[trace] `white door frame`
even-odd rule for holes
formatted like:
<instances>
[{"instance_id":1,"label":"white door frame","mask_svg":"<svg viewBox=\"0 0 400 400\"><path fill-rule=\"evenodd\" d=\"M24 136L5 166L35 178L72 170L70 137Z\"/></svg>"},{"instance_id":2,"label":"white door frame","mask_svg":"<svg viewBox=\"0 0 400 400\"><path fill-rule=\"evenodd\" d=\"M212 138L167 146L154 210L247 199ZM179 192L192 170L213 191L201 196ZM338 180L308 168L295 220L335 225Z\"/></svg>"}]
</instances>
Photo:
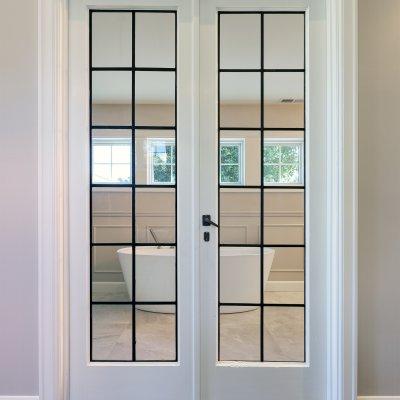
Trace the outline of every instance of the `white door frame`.
<instances>
[{"instance_id":1,"label":"white door frame","mask_svg":"<svg viewBox=\"0 0 400 400\"><path fill-rule=\"evenodd\" d=\"M38 23L39 46L38 51L38 130L39 134L38 147L39 161L38 165L39 287L39 400L68 400L69 353L68 344L69 339L68 246L67 240L68 224L68 137L68 0L39 0ZM326 400L355 400L357 393L356 375L357 367L357 0L327 0L327 61L328 83L327 87L328 105L327 113L328 203L327 225L329 242L327 265L328 271L327 321L329 334L327 346L327 379ZM193 206L198 210L198 203Z\"/></svg>"}]
</instances>

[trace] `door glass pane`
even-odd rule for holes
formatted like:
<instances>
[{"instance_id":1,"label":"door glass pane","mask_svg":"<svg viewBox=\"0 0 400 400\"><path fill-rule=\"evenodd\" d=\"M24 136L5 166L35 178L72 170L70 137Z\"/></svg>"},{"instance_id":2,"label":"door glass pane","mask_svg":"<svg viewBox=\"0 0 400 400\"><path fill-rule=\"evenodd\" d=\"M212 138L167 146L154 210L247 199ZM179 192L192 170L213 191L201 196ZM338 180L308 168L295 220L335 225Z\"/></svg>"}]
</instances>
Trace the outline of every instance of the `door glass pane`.
<instances>
[{"instance_id":1,"label":"door glass pane","mask_svg":"<svg viewBox=\"0 0 400 400\"><path fill-rule=\"evenodd\" d=\"M92 63L93 67L132 67L132 14L129 12L98 12L93 14L92 19Z\"/></svg>"},{"instance_id":2,"label":"door glass pane","mask_svg":"<svg viewBox=\"0 0 400 400\"><path fill-rule=\"evenodd\" d=\"M271 245L284 244L287 245L300 245L304 244L304 189L266 189L264 192L264 245Z\"/></svg>"},{"instance_id":3,"label":"door glass pane","mask_svg":"<svg viewBox=\"0 0 400 400\"><path fill-rule=\"evenodd\" d=\"M96 187L92 189L92 239L93 243L123 243L130 244L132 240L132 189L128 187L117 191L113 188L103 187L99 188Z\"/></svg>"},{"instance_id":4,"label":"door glass pane","mask_svg":"<svg viewBox=\"0 0 400 400\"><path fill-rule=\"evenodd\" d=\"M253 155L260 153L261 139L261 131L250 131L240 130L236 131L222 130L220 132L220 184L230 186L249 186L261 184L261 179L260 158Z\"/></svg>"},{"instance_id":5,"label":"door glass pane","mask_svg":"<svg viewBox=\"0 0 400 400\"><path fill-rule=\"evenodd\" d=\"M176 272L176 250L174 246L149 246L141 247L137 246L135 252L136 300L146 302L175 302ZM127 262L131 263L131 259L127 258ZM163 308L170 309L170 305Z\"/></svg>"},{"instance_id":6,"label":"door glass pane","mask_svg":"<svg viewBox=\"0 0 400 400\"><path fill-rule=\"evenodd\" d=\"M137 305L136 310L136 337L137 361L176 361L176 310L174 305L155 305Z\"/></svg>"},{"instance_id":7,"label":"door glass pane","mask_svg":"<svg viewBox=\"0 0 400 400\"><path fill-rule=\"evenodd\" d=\"M93 125L114 126L118 126L122 125L127 126L131 125L132 121L132 73L125 71L92 71L92 121Z\"/></svg>"},{"instance_id":8,"label":"door glass pane","mask_svg":"<svg viewBox=\"0 0 400 400\"><path fill-rule=\"evenodd\" d=\"M91 357L92 361L129 361L132 353L132 305L128 304L96 304L92 306L92 336Z\"/></svg>"},{"instance_id":9,"label":"door glass pane","mask_svg":"<svg viewBox=\"0 0 400 400\"><path fill-rule=\"evenodd\" d=\"M254 14L242 15L244 14L220 14L220 46L221 50L220 55L221 59L220 63L220 67L224 69L255 69L260 68L261 56L261 49L260 45L261 39L260 35L261 29L261 20L260 15Z\"/></svg>"},{"instance_id":10,"label":"door glass pane","mask_svg":"<svg viewBox=\"0 0 400 400\"><path fill-rule=\"evenodd\" d=\"M91 361L177 361L177 278L176 209L177 166L176 121L176 12L163 10L145 11L138 10L108 11L91 10L89 14L91 30L90 35L92 54L89 70L91 102L90 117L90 198L91 280L90 284L91 302Z\"/></svg>"},{"instance_id":11,"label":"door glass pane","mask_svg":"<svg viewBox=\"0 0 400 400\"><path fill-rule=\"evenodd\" d=\"M304 247L301 246L297 247L264 247L264 301L268 304L304 304L304 265L305 257ZM291 291L287 290L289 285L293 286ZM290 284L285 286L285 282L290 282Z\"/></svg>"},{"instance_id":12,"label":"door glass pane","mask_svg":"<svg viewBox=\"0 0 400 400\"><path fill-rule=\"evenodd\" d=\"M305 269L305 164L304 122L305 118L304 13L294 12L262 12L240 13L220 12L219 71L218 135L219 143L219 262L218 266L219 346L219 361L278 361L305 362L305 319L304 289Z\"/></svg>"},{"instance_id":13,"label":"door glass pane","mask_svg":"<svg viewBox=\"0 0 400 400\"><path fill-rule=\"evenodd\" d=\"M136 183L143 185L160 184L170 185L176 183L176 151L175 130L166 130L148 129L146 130L136 130L135 134L136 142Z\"/></svg>"},{"instance_id":14,"label":"door glass pane","mask_svg":"<svg viewBox=\"0 0 400 400\"><path fill-rule=\"evenodd\" d=\"M136 67L175 68L175 15L172 13L137 12L135 21L136 33L135 32L136 48L135 57Z\"/></svg>"},{"instance_id":15,"label":"door glass pane","mask_svg":"<svg viewBox=\"0 0 400 400\"><path fill-rule=\"evenodd\" d=\"M135 78L135 120L137 126L144 126L155 127L159 126L172 127L175 125L175 76L174 72L146 71L137 71Z\"/></svg>"},{"instance_id":16,"label":"door glass pane","mask_svg":"<svg viewBox=\"0 0 400 400\"><path fill-rule=\"evenodd\" d=\"M136 239L137 243L156 244L174 244L176 235L175 232L176 228L175 219L176 213L175 204L176 196L175 189L171 188L155 188L136 188Z\"/></svg>"},{"instance_id":17,"label":"door glass pane","mask_svg":"<svg viewBox=\"0 0 400 400\"><path fill-rule=\"evenodd\" d=\"M125 267L122 256L131 250L131 247L107 245L97 245L92 247L92 301L111 303L114 302L129 302L131 298L132 278L129 279L129 272Z\"/></svg>"},{"instance_id":18,"label":"door glass pane","mask_svg":"<svg viewBox=\"0 0 400 400\"><path fill-rule=\"evenodd\" d=\"M266 69L304 69L304 13L297 14L268 14L264 15L264 65Z\"/></svg>"},{"instance_id":19,"label":"door glass pane","mask_svg":"<svg viewBox=\"0 0 400 400\"><path fill-rule=\"evenodd\" d=\"M231 127L248 127L255 128L260 127L260 113L261 77L259 72L220 72L220 125L222 128Z\"/></svg>"},{"instance_id":20,"label":"door glass pane","mask_svg":"<svg viewBox=\"0 0 400 400\"><path fill-rule=\"evenodd\" d=\"M305 358L304 351L304 307L268 307L264 307L264 357L265 361L276 362L304 362Z\"/></svg>"},{"instance_id":21,"label":"door glass pane","mask_svg":"<svg viewBox=\"0 0 400 400\"><path fill-rule=\"evenodd\" d=\"M224 188L220 190L220 242L223 244L239 244L243 245L254 244L260 244L260 211L261 207L260 198L260 190L256 189L226 189Z\"/></svg>"},{"instance_id":22,"label":"door glass pane","mask_svg":"<svg viewBox=\"0 0 400 400\"><path fill-rule=\"evenodd\" d=\"M304 128L304 73L292 72L266 72L264 75L264 124L265 128Z\"/></svg>"},{"instance_id":23,"label":"door glass pane","mask_svg":"<svg viewBox=\"0 0 400 400\"><path fill-rule=\"evenodd\" d=\"M220 251L220 298L222 303L258 303L260 300L260 248L244 247L223 247Z\"/></svg>"},{"instance_id":24,"label":"door glass pane","mask_svg":"<svg viewBox=\"0 0 400 400\"><path fill-rule=\"evenodd\" d=\"M220 308L219 316L220 330L220 352L219 359L222 361L260 361L260 308L252 306L225 306Z\"/></svg>"}]
</instances>

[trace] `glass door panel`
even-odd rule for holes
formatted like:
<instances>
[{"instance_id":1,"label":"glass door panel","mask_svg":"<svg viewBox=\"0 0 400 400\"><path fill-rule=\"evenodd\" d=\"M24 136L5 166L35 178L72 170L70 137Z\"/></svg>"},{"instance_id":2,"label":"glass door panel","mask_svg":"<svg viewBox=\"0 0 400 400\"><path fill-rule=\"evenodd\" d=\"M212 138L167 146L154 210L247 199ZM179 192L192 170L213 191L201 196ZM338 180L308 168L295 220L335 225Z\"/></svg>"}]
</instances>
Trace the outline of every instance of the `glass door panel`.
<instances>
[{"instance_id":1,"label":"glass door panel","mask_svg":"<svg viewBox=\"0 0 400 400\"><path fill-rule=\"evenodd\" d=\"M219 171L220 175L219 196L219 295L219 338L218 361L225 361L305 361L304 346L304 319L301 323L302 329L288 329L293 335L285 334L278 326L292 323L290 310L301 307L304 318L304 300L295 304L290 301L296 295L291 292L272 292L275 277L281 271L275 267L275 247L292 248L300 246L303 252L294 262L302 265L305 256L304 225L304 139L298 137L297 132L304 129L305 68L304 61L305 13L231 12L220 11L218 15L219 45L218 49L219 69ZM288 357L280 357L264 349L279 340L281 348L291 346ZM283 23L291 27L291 33L278 44L274 37L276 27ZM239 148L232 143L229 149L226 137L231 132L235 135L236 143L242 143ZM294 129L295 137L290 141L285 133L288 128ZM241 189L227 189L230 182L235 182ZM271 129L275 131L274 140L266 140ZM241 156L239 150L248 147L252 150ZM247 348L258 354L250 357L245 353ZM231 337L224 333L228 325L233 332ZM304 276L297 276L299 285L304 283ZM242 170L248 171L244 178L240 179ZM229 341L233 354L229 355ZM242 338L236 344L234 337ZM293 186L299 189L294 194ZM290 303L290 309L283 308ZM223 314L233 314L230 318Z\"/></svg>"}]
</instances>

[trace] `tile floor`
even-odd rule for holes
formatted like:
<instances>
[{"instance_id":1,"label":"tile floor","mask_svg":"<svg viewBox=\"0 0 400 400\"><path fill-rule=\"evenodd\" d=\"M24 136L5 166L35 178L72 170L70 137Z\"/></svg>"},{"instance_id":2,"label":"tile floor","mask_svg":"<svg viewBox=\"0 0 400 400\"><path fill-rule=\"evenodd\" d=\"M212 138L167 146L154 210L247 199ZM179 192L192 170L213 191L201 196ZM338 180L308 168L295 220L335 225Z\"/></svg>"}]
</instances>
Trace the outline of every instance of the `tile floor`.
<instances>
[{"instance_id":1,"label":"tile floor","mask_svg":"<svg viewBox=\"0 0 400 400\"><path fill-rule=\"evenodd\" d=\"M289 307L267 306L264 310L264 357L266 361L302 361L304 350L304 319L303 308L297 307ZM129 360L132 352L132 321L130 305L108 305L94 305L93 310L93 358L97 360ZM259 360L260 332L260 308L251 311L228 314L221 314L220 323L221 339L220 360L232 360L255 361ZM137 358L141 360L170 360L175 358L175 315L149 312L136 309L136 348ZM303 292L265 292L266 302L274 304L285 303L303 303Z\"/></svg>"}]
</instances>

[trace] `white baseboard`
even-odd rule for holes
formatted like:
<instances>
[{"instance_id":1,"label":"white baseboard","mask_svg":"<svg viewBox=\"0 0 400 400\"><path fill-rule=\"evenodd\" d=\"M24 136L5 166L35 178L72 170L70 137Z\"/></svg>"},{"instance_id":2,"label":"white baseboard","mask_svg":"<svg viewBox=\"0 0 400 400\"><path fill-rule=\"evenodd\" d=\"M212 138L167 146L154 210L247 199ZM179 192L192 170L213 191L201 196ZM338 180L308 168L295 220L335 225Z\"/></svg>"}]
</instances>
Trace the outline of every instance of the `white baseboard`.
<instances>
[{"instance_id":1,"label":"white baseboard","mask_svg":"<svg viewBox=\"0 0 400 400\"><path fill-rule=\"evenodd\" d=\"M303 292L304 290L304 282L302 281L268 281L266 285L266 291L275 292Z\"/></svg>"},{"instance_id":2,"label":"white baseboard","mask_svg":"<svg viewBox=\"0 0 400 400\"><path fill-rule=\"evenodd\" d=\"M0 394L0 400L39 400L39 396L1 396Z\"/></svg>"},{"instance_id":3,"label":"white baseboard","mask_svg":"<svg viewBox=\"0 0 400 400\"><path fill-rule=\"evenodd\" d=\"M400 400L400 396L358 396L357 400Z\"/></svg>"}]
</instances>

